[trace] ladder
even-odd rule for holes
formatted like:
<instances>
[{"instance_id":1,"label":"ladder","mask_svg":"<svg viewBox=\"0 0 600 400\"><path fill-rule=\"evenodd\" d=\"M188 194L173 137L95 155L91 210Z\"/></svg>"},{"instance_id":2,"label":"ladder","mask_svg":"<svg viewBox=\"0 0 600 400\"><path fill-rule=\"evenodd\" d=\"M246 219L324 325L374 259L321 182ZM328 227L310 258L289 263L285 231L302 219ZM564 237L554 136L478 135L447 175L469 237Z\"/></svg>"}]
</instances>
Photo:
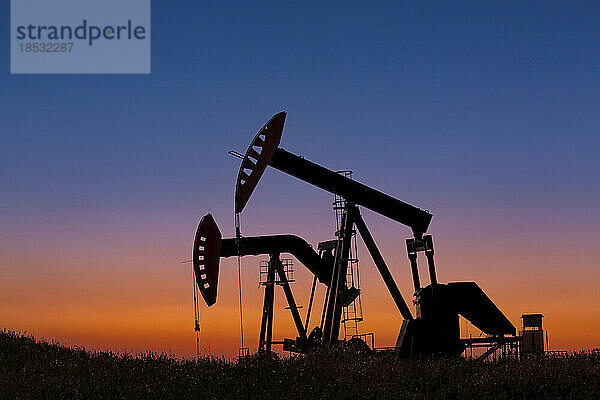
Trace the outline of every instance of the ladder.
<instances>
[{"instance_id":1,"label":"ladder","mask_svg":"<svg viewBox=\"0 0 600 400\"><path fill-rule=\"evenodd\" d=\"M341 322L344 327L344 341L359 335L359 323L363 321L363 317L361 295L359 294L352 303L343 308ZM351 243L346 274L346 282L347 288L355 288L360 290L359 262L357 252L357 243L356 232L353 228L352 233ZM336 220L336 236L340 234L342 219L344 211L346 207L346 200L334 193L333 208L335 212ZM337 173L347 178L352 179L352 171L345 170L341 171L337 171Z\"/></svg>"}]
</instances>

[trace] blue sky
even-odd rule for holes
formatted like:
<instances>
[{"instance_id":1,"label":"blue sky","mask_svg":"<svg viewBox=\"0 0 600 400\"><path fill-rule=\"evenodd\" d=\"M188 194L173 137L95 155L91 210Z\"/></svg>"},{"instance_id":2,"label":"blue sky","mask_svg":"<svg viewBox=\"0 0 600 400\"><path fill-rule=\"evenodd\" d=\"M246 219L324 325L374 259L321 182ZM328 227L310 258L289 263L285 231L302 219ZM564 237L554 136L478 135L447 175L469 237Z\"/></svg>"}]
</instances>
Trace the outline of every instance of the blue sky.
<instances>
[{"instance_id":1,"label":"blue sky","mask_svg":"<svg viewBox=\"0 0 600 400\"><path fill-rule=\"evenodd\" d=\"M434 180L427 194L449 181L445 164L452 163L475 185L501 176L510 178L508 191L526 189L530 180L563 181L557 189L581 194L595 188L575 183L589 181L598 166L596 159L598 139L593 130L597 123L599 53L597 47L599 6L593 2L573 3L472 2L415 4L398 2L372 4L354 2L286 5L274 3L188 2L177 7L153 1L152 76L91 76L69 75L9 76L8 61L0 67L5 78L0 90L0 105L4 111L3 179L28 177L26 185L60 183L70 190L93 174L96 184L131 186L131 181L163 180L175 190L176 180L193 184L200 170L212 164L227 163L225 151L233 147L242 151L253 131L274 112L288 110L288 126L296 132L284 135L284 145L318 160L331 160L330 166L348 168L360 163L360 171L371 173L391 165L401 175L410 168L412 180ZM8 17L7 1L1 6L4 20ZM8 53L6 40L0 50Z\"/></svg>"}]
</instances>

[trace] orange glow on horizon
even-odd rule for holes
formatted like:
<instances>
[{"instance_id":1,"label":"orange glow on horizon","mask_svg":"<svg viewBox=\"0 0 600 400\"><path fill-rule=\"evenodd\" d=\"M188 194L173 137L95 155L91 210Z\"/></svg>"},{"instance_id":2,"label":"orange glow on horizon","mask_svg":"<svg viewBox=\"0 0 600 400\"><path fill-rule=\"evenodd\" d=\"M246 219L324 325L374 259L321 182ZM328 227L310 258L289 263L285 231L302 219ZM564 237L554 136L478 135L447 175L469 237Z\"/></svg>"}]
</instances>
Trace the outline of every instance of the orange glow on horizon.
<instances>
[{"instance_id":1,"label":"orange glow on horizon","mask_svg":"<svg viewBox=\"0 0 600 400\"><path fill-rule=\"evenodd\" d=\"M119 238L100 238L102 246L111 250L100 253L97 241L84 242L80 239L69 245L52 241L50 235L50 240L38 246L36 253L15 247L2 249L1 262L12 267L2 271L0 298L0 318L3 328L31 333L39 337L94 349L136 352L166 352L186 357L195 356L195 335L193 331L192 278L190 265L178 263L188 258L188 248L178 240L158 246L147 238L137 238L124 242ZM539 312L544 314L544 327L549 330L550 348L570 350L600 347L598 312L600 301L593 286L585 282L599 282L600 273L591 267L600 256L574 248L557 248L549 241L512 251L505 250L524 240L496 233L496 242L489 241L484 232L480 241L468 243L443 233L434 237L439 282L475 280L518 329L522 313ZM236 259L226 259L221 262L217 304L209 308L200 302L201 348L204 354L235 356L240 343ZM394 344L402 320L366 250L359 239L359 250L364 321L360 327L361 332L375 332L376 346L390 346ZM402 233L383 225L371 225L372 232L402 293L412 310L410 269L405 254ZM263 291L258 285L258 263L261 257L245 257L242 261L245 343L254 352L257 346ZM276 288L274 339L296 336L295 329L281 289ZM292 287L297 303L304 306L300 316L305 317L312 276L302 265L295 262L296 280ZM309 329L320 322L325 287L319 283ZM590 265L576 275L565 265ZM422 282L427 283L426 263L420 259ZM578 243L591 249L591 243Z\"/></svg>"}]
</instances>

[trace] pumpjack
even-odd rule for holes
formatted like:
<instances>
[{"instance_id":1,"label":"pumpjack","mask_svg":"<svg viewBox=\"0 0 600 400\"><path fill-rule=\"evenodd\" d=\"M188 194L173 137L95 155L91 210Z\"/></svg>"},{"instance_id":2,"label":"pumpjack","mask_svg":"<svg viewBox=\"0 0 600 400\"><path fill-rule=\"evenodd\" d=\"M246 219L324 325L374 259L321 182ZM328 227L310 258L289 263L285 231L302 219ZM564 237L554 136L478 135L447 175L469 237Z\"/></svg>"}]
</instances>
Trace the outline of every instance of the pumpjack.
<instances>
[{"instance_id":1,"label":"pumpjack","mask_svg":"<svg viewBox=\"0 0 600 400\"><path fill-rule=\"evenodd\" d=\"M340 341L339 337L342 308L352 302L361 291L346 285L346 273L348 266L351 235L357 229L403 320L394 349L397 355L407 357L433 354L460 355L470 340L460 338L459 316L463 317L488 336L488 342L498 346L515 341L516 328L475 282L460 282L440 283L437 279L432 235L426 234L432 218L432 214L287 151L279 147L286 117L286 112L280 112L272 117L256 134L243 157L237 178L235 197L235 215L242 212L267 167L271 167L340 197L344 199L340 229L335 240L318 244L318 253L302 238L292 235L244 237L239 234L234 238L223 239L216 223L210 213L202 218L196 232L193 247L193 266L198 287L206 304L211 307L216 301L220 258L263 254L269 256L268 269L258 351L271 351L274 281L278 282L283 288L298 334L295 339L285 339L283 349L301 353L316 345L334 345ZM360 212L360 207L364 207L406 226L412 230L412 237L406 239L406 247L411 269L414 290L413 301L417 314L413 316ZM280 258L281 253L291 254L314 275L310 304L305 323L301 318ZM321 323L308 334L310 313L316 280L327 286ZM429 284L421 288L417 259L418 253L424 253L428 263Z\"/></svg>"}]
</instances>

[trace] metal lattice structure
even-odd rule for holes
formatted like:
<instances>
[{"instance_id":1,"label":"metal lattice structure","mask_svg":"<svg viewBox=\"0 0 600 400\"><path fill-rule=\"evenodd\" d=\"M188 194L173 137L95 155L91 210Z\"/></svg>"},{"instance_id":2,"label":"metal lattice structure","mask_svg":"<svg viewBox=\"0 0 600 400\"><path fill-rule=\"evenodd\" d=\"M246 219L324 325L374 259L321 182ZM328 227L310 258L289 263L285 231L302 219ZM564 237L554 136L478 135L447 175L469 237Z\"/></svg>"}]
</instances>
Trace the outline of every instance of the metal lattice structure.
<instances>
[{"instance_id":1,"label":"metal lattice structure","mask_svg":"<svg viewBox=\"0 0 600 400\"><path fill-rule=\"evenodd\" d=\"M294 269L293 260L288 258L289 259L280 259L282 266L287 282L291 283L295 282L295 273ZM264 286L270 283L268 278L269 274L270 261L261 261L259 264L259 285ZM276 275L273 282L278 285L282 285L283 281Z\"/></svg>"}]
</instances>

